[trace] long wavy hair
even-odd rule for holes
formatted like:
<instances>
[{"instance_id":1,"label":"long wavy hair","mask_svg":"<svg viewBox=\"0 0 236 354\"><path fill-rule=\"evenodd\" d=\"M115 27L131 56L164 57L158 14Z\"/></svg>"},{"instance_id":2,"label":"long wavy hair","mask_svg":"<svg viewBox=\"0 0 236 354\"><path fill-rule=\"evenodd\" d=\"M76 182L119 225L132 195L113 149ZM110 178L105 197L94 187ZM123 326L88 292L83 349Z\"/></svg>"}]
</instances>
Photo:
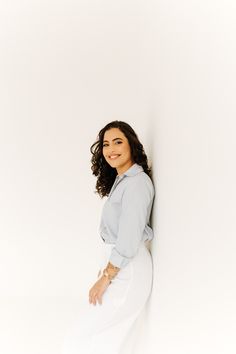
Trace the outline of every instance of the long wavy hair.
<instances>
[{"instance_id":1,"label":"long wavy hair","mask_svg":"<svg viewBox=\"0 0 236 354\"><path fill-rule=\"evenodd\" d=\"M93 175L97 176L96 189L95 193L99 194L101 198L109 195L109 193L117 175L117 171L116 168L113 168L108 164L103 155L103 143L104 135L106 131L112 128L117 128L121 130L128 140L130 147L131 153L131 157L134 162L143 167L144 172L151 178L152 173L151 169L148 165L148 160L144 150L143 146L139 140L137 135L130 125L125 122L116 120L109 123L103 128L100 131L98 135L97 140L90 148L90 152L92 153L91 164L92 162L91 170L92 168Z\"/></svg>"}]
</instances>

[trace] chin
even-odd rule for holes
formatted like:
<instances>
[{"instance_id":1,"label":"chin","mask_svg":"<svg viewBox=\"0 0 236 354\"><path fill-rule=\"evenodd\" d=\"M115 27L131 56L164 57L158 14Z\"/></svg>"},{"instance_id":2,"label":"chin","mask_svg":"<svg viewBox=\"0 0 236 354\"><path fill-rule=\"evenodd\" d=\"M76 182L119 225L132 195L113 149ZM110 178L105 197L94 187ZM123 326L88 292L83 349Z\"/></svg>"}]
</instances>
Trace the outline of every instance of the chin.
<instances>
[{"instance_id":1,"label":"chin","mask_svg":"<svg viewBox=\"0 0 236 354\"><path fill-rule=\"evenodd\" d=\"M119 166L120 165L115 162L110 161L109 163L111 167L115 167L114 168Z\"/></svg>"},{"instance_id":2,"label":"chin","mask_svg":"<svg viewBox=\"0 0 236 354\"><path fill-rule=\"evenodd\" d=\"M112 167L116 166L116 162L114 161L109 160L109 162L107 159L107 163Z\"/></svg>"}]
</instances>

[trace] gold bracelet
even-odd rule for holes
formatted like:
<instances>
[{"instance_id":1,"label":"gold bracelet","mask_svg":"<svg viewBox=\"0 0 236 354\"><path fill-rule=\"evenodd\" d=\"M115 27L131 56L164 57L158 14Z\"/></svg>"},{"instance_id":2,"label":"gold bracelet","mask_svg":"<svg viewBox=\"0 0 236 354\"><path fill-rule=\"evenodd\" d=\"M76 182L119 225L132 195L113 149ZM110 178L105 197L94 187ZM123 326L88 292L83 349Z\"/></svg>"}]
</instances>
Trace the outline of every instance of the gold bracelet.
<instances>
[{"instance_id":1,"label":"gold bracelet","mask_svg":"<svg viewBox=\"0 0 236 354\"><path fill-rule=\"evenodd\" d=\"M111 282L117 274L119 272L120 268L115 266L111 263L110 262L106 265L108 266L103 270L103 275L107 277L109 280Z\"/></svg>"},{"instance_id":2,"label":"gold bracelet","mask_svg":"<svg viewBox=\"0 0 236 354\"><path fill-rule=\"evenodd\" d=\"M106 268L106 269L111 270L115 270L113 271L118 272L120 268L115 266L109 262Z\"/></svg>"},{"instance_id":3,"label":"gold bracelet","mask_svg":"<svg viewBox=\"0 0 236 354\"><path fill-rule=\"evenodd\" d=\"M111 282L113 278L108 272L105 268L103 271L103 275L108 278L109 281Z\"/></svg>"}]
</instances>

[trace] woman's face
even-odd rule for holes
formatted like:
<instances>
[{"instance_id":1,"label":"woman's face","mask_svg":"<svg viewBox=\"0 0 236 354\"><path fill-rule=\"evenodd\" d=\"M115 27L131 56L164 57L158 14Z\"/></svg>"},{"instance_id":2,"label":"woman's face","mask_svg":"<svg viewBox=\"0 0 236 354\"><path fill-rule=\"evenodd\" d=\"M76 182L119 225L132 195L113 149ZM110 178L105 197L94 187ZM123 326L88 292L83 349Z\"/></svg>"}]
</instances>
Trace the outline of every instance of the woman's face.
<instances>
[{"instance_id":1,"label":"woman's face","mask_svg":"<svg viewBox=\"0 0 236 354\"><path fill-rule=\"evenodd\" d=\"M130 146L127 138L119 128L111 128L105 132L103 142L103 155L108 164L113 168L116 168L118 175L124 173L127 169L133 165L131 154Z\"/></svg>"}]
</instances>

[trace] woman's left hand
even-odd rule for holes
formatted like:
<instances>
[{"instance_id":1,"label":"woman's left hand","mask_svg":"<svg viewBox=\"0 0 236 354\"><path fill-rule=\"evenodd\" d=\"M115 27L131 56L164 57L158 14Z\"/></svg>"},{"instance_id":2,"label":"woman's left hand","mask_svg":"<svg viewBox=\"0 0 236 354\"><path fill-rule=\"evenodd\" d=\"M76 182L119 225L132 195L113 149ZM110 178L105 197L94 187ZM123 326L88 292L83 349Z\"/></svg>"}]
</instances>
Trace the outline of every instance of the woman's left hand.
<instances>
[{"instance_id":1,"label":"woman's left hand","mask_svg":"<svg viewBox=\"0 0 236 354\"><path fill-rule=\"evenodd\" d=\"M107 277L103 276L93 285L89 292L89 301L90 305L92 302L95 306L97 301L101 306L102 302L102 297L103 295L110 283L110 281Z\"/></svg>"}]
</instances>

